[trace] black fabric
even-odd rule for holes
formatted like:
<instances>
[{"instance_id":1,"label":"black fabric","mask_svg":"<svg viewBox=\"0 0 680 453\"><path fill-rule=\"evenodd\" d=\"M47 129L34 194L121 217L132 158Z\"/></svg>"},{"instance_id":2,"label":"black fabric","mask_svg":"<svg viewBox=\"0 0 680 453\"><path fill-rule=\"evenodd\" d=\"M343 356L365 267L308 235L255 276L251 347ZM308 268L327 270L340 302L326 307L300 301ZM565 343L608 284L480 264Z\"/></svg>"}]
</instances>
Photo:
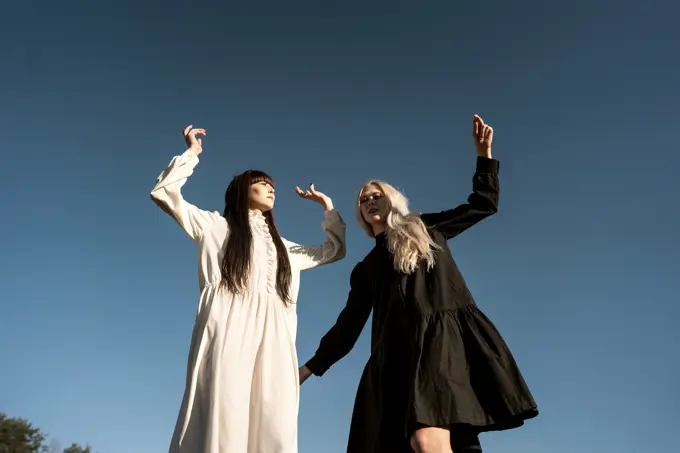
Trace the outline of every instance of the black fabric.
<instances>
[{"instance_id":1,"label":"black fabric","mask_svg":"<svg viewBox=\"0 0 680 453\"><path fill-rule=\"evenodd\" d=\"M411 433L419 426L450 426L453 452L480 449L477 433L521 427L525 420L538 415L537 407L508 347L493 323L479 310L448 248L447 241L496 212L499 198L498 160L478 158L472 193L467 203L450 210L421 216L432 238L442 249L438 251L434 268L430 271L422 267L410 275L400 275L394 269L384 234L376 237L375 248L352 270L348 300L336 323L322 339L314 357L305 364L319 377L353 348L373 309L371 353L359 383L353 411L347 453L376 453L393 449L407 451Z\"/></svg>"}]
</instances>

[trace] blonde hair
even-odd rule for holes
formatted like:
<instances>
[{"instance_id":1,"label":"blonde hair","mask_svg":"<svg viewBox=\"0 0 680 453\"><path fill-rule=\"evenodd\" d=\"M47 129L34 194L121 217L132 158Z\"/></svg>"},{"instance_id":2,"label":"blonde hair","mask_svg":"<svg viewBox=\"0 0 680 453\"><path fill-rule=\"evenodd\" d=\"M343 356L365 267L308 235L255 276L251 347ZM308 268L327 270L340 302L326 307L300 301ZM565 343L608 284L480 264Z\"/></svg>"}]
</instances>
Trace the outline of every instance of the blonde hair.
<instances>
[{"instance_id":1,"label":"blonde hair","mask_svg":"<svg viewBox=\"0 0 680 453\"><path fill-rule=\"evenodd\" d=\"M375 236L371 226L362 216L360 205L360 199L365 189L371 186L378 188L387 200L389 211L386 220L386 227L387 247L394 257L394 268L400 272L407 274L413 273L418 266L424 262L429 270L434 266L435 258L435 250L442 248L433 241L428 232L425 225L417 213L411 213L408 206L409 202L405 195L388 183L377 180L370 180L361 187L357 198L356 211L357 221L365 232L371 237Z\"/></svg>"}]
</instances>

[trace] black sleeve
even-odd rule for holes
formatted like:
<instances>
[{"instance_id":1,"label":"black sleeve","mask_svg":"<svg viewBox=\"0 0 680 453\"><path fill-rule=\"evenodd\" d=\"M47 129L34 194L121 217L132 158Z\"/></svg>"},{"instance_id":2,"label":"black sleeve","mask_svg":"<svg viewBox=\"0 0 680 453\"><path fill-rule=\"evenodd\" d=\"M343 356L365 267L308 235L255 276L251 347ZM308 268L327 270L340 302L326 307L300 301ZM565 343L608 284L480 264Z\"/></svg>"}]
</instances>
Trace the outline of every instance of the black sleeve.
<instances>
[{"instance_id":1,"label":"black sleeve","mask_svg":"<svg viewBox=\"0 0 680 453\"><path fill-rule=\"evenodd\" d=\"M359 264L352 271L350 279L350 291L346 305L339 315L335 324L323 337L314 356L305 364L315 376L321 376L333 365L348 354L354 346L360 335L368 319L372 309L372 302L370 298L370 287L365 284L367 275L363 274Z\"/></svg>"},{"instance_id":2,"label":"black sleeve","mask_svg":"<svg viewBox=\"0 0 680 453\"><path fill-rule=\"evenodd\" d=\"M422 214L421 219L426 225L433 228L441 233L448 239L455 237L475 224L497 212L499 197L499 182L498 178L499 162L492 158L477 157L476 170L473 180L473 191L469 196L467 202L455 208L437 213Z\"/></svg>"}]
</instances>

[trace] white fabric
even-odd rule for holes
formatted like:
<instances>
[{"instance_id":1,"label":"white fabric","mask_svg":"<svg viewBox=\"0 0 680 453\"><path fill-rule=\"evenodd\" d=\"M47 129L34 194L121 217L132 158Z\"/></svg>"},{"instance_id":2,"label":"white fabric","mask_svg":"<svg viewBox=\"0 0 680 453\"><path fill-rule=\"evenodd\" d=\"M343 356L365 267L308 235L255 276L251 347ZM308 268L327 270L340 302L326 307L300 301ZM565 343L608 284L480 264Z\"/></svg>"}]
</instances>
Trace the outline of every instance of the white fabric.
<instances>
[{"instance_id":1,"label":"white fabric","mask_svg":"<svg viewBox=\"0 0 680 453\"><path fill-rule=\"evenodd\" d=\"M296 347L297 318L296 307L301 271L343 259L345 252L345 225L337 211L327 211L322 225L326 233L326 242L317 246L302 246L283 239L290 258L292 277L290 292L293 303L287 306L281 301L276 291L277 254L265 218L261 215L250 215L250 224L254 239L248 292L236 296L219 286L221 277L220 266L228 233L228 225L221 213L202 210L182 199L181 189L198 163L198 157L188 150L183 154L173 158L169 166L159 177L151 195L152 200L172 217L198 245L200 298L189 351L186 388L169 450L170 453L297 453L297 427L299 400L299 380Z\"/></svg>"}]
</instances>

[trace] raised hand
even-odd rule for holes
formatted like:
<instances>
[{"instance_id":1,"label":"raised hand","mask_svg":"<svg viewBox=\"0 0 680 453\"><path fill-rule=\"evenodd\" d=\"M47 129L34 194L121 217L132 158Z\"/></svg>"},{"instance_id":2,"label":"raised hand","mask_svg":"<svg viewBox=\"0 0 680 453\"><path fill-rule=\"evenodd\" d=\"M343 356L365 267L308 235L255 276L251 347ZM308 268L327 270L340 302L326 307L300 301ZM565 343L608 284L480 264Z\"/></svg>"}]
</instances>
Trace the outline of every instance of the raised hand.
<instances>
[{"instance_id":1,"label":"raised hand","mask_svg":"<svg viewBox=\"0 0 680 453\"><path fill-rule=\"evenodd\" d=\"M491 158L491 149L493 137L493 128L485 123L480 116L475 114L473 118L473 136L477 153L478 156L483 157Z\"/></svg>"},{"instance_id":2,"label":"raised hand","mask_svg":"<svg viewBox=\"0 0 680 453\"><path fill-rule=\"evenodd\" d=\"M302 198L310 200L316 202L320 204L324 207L324 210L333 210L333 203L331 198L321 192L315 190L314 184L310 184L309 190L303 191L298 187L296 185L296 191L298 195Z\"/></svg>"},{"instance_id":3,"label":"raised hand","mask_svg":"<svg viewBox=\"0 0 680 453\"><path fill-rule=\"evenodd\" d=\"M198 156L202 151L202 139L197 137L199 135L206 136L206 132L205 129L194 129L192 125L188 125L184 130L183 133L187 147Z\"/></svg>"}]
</instances>

